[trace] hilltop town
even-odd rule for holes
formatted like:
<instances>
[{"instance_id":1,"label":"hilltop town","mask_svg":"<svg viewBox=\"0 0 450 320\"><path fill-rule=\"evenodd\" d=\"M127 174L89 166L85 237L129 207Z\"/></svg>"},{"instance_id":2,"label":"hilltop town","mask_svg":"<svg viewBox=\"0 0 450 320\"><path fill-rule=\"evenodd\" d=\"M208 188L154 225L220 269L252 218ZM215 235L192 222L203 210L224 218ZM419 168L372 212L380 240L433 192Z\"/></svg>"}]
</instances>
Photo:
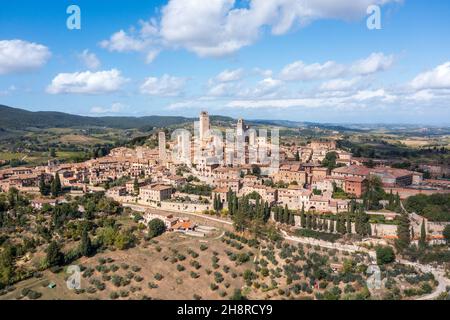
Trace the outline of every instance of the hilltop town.
<instances>
[{"instance_id":1,"label":"hilltop town","mask_svg":"<svg viewBox=\"0 0 450 320\"><path fill-rule=\"evenodd\" d=\"M3 237L2 243L21 243L26 240L32 243L30 252L24 247L24 257L17 256L23 267L34 261L34 272L61 265L63 261L51 262L32 253L48 249L46 243L54 244L61 250L69 246L73 257L65 263L94 256L94 251L102 252L112 249L129 250L141 244L161 235L165 231L162 242L184 241L176 237L189 237L189 242L201 241L214 243L212 239L219 239L232 244L235 238L244 244L253 239L250 248L258 248L257 243L285 240L301 243L330 246L343 252L366 252L363 260L371 261L374 248L395 248L397 253L406 257L425 255L425 251L408 252L410 245L430 250L440 255L446 247L449 222L447 208L450 191L450 181L443 179L424 178L424 173L390 166L386 160L358 157L344 148L334 139L316 139L304 144L284 143L285 137L278 135L278 130L253 129L242 119L237 120L234 129L213 128L207 112L202 112L198 121L190 129L158 132L158 146L117 147L106 155L77 163L60 163L56 160L49 160L46 166L13 167L0 170L0 190L4 195L2 209L2 228L11 230L12 234ZM415 204L420 201L442 203L442 207L433 207L435 211L443 210L444 218ZM20 272L18 268L3 284L29 278L31 270ZM346 257L340 256L331 267L337 272L342 269ZM86 240L93 248L84 253L73 247L86 246ZM22 224L12 223L27 215ZM117 221L107 228L108 218ZM19 231L24 229L29 231L26 238ZM213 260L223 259L214 251ZM106 232L112 232L111 239L106 241ZM121 255L126 260L134 261L134 257ZM115 293L111 291L110 298L120 298ZM257 289L253 297L262 297ZM420 295L432 290L416 291ZM180 272L186 267L178 263ZM176 256L179 249L170 249ZM435 263L449 262L443 258ZM28 215L35 215L31 223ZM158 286L149 282L149 288ZM136 270L146 266L136 265Z\"/></svg>"}]
</instances>

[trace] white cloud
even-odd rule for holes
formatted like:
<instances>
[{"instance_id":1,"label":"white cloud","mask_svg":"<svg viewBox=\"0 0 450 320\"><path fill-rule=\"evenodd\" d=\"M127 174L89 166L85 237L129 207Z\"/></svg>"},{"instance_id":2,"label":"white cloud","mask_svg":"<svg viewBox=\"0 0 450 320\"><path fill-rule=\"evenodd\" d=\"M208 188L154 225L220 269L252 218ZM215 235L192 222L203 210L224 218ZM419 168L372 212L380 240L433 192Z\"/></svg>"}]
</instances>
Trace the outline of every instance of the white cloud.
<instances>
[{"instance_id":1,"label":"white cloud","mask_svg":"<svg viewBox=\"0 0 450 320\"><path fill-rule=\"evenodd\" d=\"M237 0L210 0L206 1L192 0L170 0L162 9L160 18L153 18L148 22L140 21L140 33L136 36L130 36L122 30L113 35L110 40L102 42L103 46L111 50L123 52L131 50L140 51L147 46L147 41L155 42L169 48L176 48L181 47L203 57L216 57L232 54L243 48L256 42L266 29L274 35L283 35L296 26L303 26L316 20L323 19L337 19L348 20L361 18L366 15L366 10L369 5L383 5L395 2L400 2L400 0L344 0L337 1L331 0L247 0L245 6L239 5Z\"/></svg>"},{"instance_id":2,"label":"white cloud","mask_svg":"<svg viewBox=\"0 0 450 320\"><path fill-rule=\"evenodd\" d=\"M243 76L243 69L237 69L235 70L225 70L216 76L214 80L218 82L229 82L241 80Z\"/></svg>"},{"instance_id":3,"label":"white cloud","mask_svg":"<svg viewBox=\"0 0 450 320\"><path fill-rule=\"evenodd\" d=\"M78 56L82 63L89 69L94 70L99 68L101 64L101 63L97 56L93 53L86 49L80 54Z\"/></svg>"},{"instance_id":4,"label":"white cloud","mask_svg":"<svg viewBox=\"0 0 450 320\"><path fill-rule=\"evenodd\" d=\"M161 52L158 50L152 50L148 52L146 58L146 63L149 64L153 62L159 54Z\"/></svg>"},{"instance_id":5,"label":"white cloud","mask_svg":"<svg viewBox=\"0 0 450 320\"><path fill-rule=\"evenodd\" d=\"M165 74L160 78L154 77L150 77L146 78L145 82L141 85L140 89L141 93L154 96L161 96L166 97L179 96L184 88L186 83L186 79L172 76Z\"/></svg>"},{"instance_id":6,"label":"white cloud","mask_svg":"<svg viewBox=\"0 0 450 320\"><path fill-rule=\"evenodd\" d=\"M324 91L340 91L353 89L358 84L361 79L357 77L356 78L346 79L335 79L327 81L321 84L320 89Z\"/></svg>"},{"instance_id":7,"label":"white cloud","mask_svg":"<svg viewBox=\"0 0 450 320\"><path fill-rule=\"evenodd\" d=\"M390 68L394 62L394 56L392 55L387 56L382 53L372 53L370 56L364 59L357 61L352 65L351 70L354 73L360 75L367 75L372 74L378 72L384 71Z\"/></svg>"},{"instance_id":8,"label":"white cloud","mask_svg":"<svg viewBox=\"0 0 450 320\"><path fill-rule=\"evenodd\" d=\"M30 71L40 68L51 58L51 52L46 46L21 40L2 40L0 43L0 75L5 74Z\"/></svg>"},{"instance_id":9,"label":"white cloud","mask_svg":"<svg viewBox=\"0 0 450 320\"><path fill-rule=\"evenodd\" d=\"M394 56L392 55L387 56L382 53L373 53L366 58L356 61L348 65L340 64L334 61L328 61L324 63L317 63L307 64L302 61L296 61L284 67L281 71L279 77L286 81L311 81L323 79L334 79L338 77L342 77L352 75L364 76L387 70L393 65L394 60ZM330 84L338 84L336 82Z\"/></svg>"},{"instance_id":10,"label":"white cloud","mask_svg":"<svg viewBox=\"0 0 450 320\"><path fill-rule=\"evenodd\" d=\"M100 46L110 51L114 52L122 52L141 51L145 49L147 45L146 41L141 39L136 38L127 34L124 30L120 30L112 35L109 40L104 40L100 42Z\"/></svg>"},{"instance_id":11,"label":"white cloud","mask_svg":"<svg viewBox=\"0 0 450 320\"><path fill-rule=\"evenodd\" d=\"M110 69L112 70L93 72L89 71L70 73L60 73L53 79L51 84L47 88L47 92L51 94L71 93L78 94L99 94L116 92L129 80L121 76L121 72L116 69Z\"/></svg>"},{"instance_id":12,"label":"white cloud","mask_svg":"<svg viewBox=\"0 0 450 320\"><path fill-rule=\"evenodd\" d=\"M91 108L90 113L99 114L114 113L118 113L125 109L128 106L126 106L121 103L116 102L111 105L111 107L105 108L106 107L95 106Z\"/></svg>"},{"instance_id":13,"label":"white cloud","mask_svg":"<svg viewBox=\"0 0 450 320\"><path fill-rule=\"evenodd\" d=\"M265 78L268 78L273 76L273 71L269 69L254 68L253 72L254 71L257 74Z\"/></svg>"},{"instance_id":14,"label":"white cloud","mask_svg":"<svg viewBox=\"0 0 450 320\"><path fill-rule=\"evenodd\" d=\"M280 95L284 88L283 87L284 83L280 80L271 78L265 78L256 84L255 88L245 89L242 90L237 94L242 97L252 98L256 97L257 98L272 98Z\"/></svg>"},{"instance_id":15,"label":"white cloud","mask_svg":"<svg viewBox=\"0 0 450 320\"><path fill-rule=\"evenodd\" d=\"M235 95L238 92L239 88L238 84L234 83L219 83L217 84L213 84L209 89L207 93L208 96L222 97Z\"/></svg>"},{"instance_id":16,"label":"white cloud","mask_svg":"<svg viewBox=\"0 0 450 320\"><path fill-rule=\"evenodd\" d=\"M283 68L280 74L280 78L287 81L297 81L299 80L306 81L338 77L344 74L345 70L345 67L333 61L329 61L322 64L318 63L306 64L302 61L297 61L288 65Z\"/></svg>"},{"instance_id":17,"label":"white cloud","mask_svg":"<svg viewBox=\"0 0 450 320\"><path fill-rule=\"evenodd\" d=\"M415 89L450 89L450 62L447 62L438 66L432 70L422 73L417 76L411 81L410 85Z\"/></svg>"}]
</instances>

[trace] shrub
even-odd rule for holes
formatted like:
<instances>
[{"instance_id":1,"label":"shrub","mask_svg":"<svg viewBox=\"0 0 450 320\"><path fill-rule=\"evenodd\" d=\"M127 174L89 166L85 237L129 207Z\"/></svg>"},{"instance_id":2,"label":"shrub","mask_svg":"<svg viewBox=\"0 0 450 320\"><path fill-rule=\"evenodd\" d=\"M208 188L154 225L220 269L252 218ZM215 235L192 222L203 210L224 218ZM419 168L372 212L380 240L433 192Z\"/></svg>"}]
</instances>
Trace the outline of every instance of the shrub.
<instances>
[{"instance_id":1,"label":"shrub","mask_svg":"<svg viewBox=\"0 0 450 320\"><path fill-rule=\"evenodd\" d=\"M110 299L115 300L119 298L119 294L116 292L111 292L110 295Z\"/></svg>"},{"instance_id":2,"label":"shrub","mask_svg":"<svg viewBox=\"0 0 450 320\"><path fill-rule=\"evenodd\" d=\"M160 273L156 273L154 276L154 277L157 281L161 281L163 278L163 277Z\"/></svg>"},{"instance_id":3,"label":"shrub","mask_svg":"<svg viewBox=\"0 0 450 320\"><path fill-rule=\"evenodd\" d=\"M132 268L131 268L133 272L138 272L142 269L138 266L132 266Z\"/></svg>"},{"instance_id":4,"label":"shrub","mask_svg":"<svg viewBox=\"0 0 450 320\"><path fill-rule=\"evenodd\" d=\"M376 249L377 263L378 265L382 265L391 263L395 261L395 254L393 248L389 246L378 246Z\"/></svg>"},{"instance_id":5,"label":"shrub","mask_svg":"<svg viewBox=\"0 0 450 320\"><path fill-rule=\"evenodd\" d=\"M164 233L166 229L166 227L163 221L159 219L154 219L150 221L148 225L148 236L149 238L153 238L158 236Z\"/></svg>"},{"instance_id":6,"label":"shrub","mask_svg":"<svg viewBox=\"0 0 450 320\"><path fill-rule=\"evenodd\" d=\"M185 267L179 264L177 265L177 269L180 273L181 272L185 270Z\"/></svg>"}]
</instances>

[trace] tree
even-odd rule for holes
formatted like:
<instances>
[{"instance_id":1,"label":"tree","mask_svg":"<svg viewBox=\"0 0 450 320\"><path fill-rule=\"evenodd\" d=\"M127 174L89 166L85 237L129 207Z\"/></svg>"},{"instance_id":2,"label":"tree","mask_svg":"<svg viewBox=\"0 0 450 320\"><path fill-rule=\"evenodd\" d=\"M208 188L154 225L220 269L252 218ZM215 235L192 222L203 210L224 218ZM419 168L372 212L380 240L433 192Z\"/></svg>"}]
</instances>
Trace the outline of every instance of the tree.
<instances>
[{"instance_id":1,"label":"tree","mask_svg":"<svg viewBox=\"0 0 450 320\"><path fill-rule=\"evenodd\" d=\"M393 248L389 246L378 246L376 249L377 265L382 265L391 263L395 261L395 254Z\"/></svg>"},{"instance_id":2,"label":"tree","mask_svg":"<svg viewBox=\"0 0 450 320\"><path fill-rule=\"evenodd\" d=\"M52 196L57 197L62 193L62 188L60 180L59 175L60 174L56 173L55 177L52 182L51 185L51 192Z\"/></svg>"},{"instance_id":3,"label":"tree","mask_svg":"<svg viewBox=\"0 0 450 320\"><path fill-rule=\"evenodd\" d=\"M44 175L41 175L40 178L39 184L39 188L41 195L46 196L48 196L50 193L50 189L46 182L45 183L45 179Z\"/></svg>"},{"instance_id":4,"label":"tree","mask_svg":"<svg viewBox=\"0 0 450 320\"><path fill-rule=\"evenodd\" d=\"M153 238L158 236L164 233L166 229L166 227L163 221L159 219L154 219L150 221L148 225L148 234L149 238Z\"/></svg>"},{"instance_id":5,"label":"tree","mask_svg":"<svg viewBox=\"0 0 450 320\"><path fill-rule=\"evenodd\" d=\"M309 212L306 216L306 228L310 230L312 229L312 214L310 213Z\"/></svg>"},{"instance_id":6,"label":"tree","mask_svg":"<svg viewBox=\"0 0 450 320\"><path fill-rule=\"evenodd\" d=\"M13 251L11 246L10 245L6 245L3 250L3 251L0 252L0 289L1 289L11 283L14 273L14 268Z\"/></svg>"},{"instance_id":7,"label":"tree","mask_svg":"<svg viewBox=\"0 0 450 320\"><path fill-rule=\"evenodd\" d=\"M295 155L295 161L300 161L300 155L298 149Z\"/></svg>"},{"instance_id":8,"label":"tree","mask_svg":"<svg viewBox=\"0 0 450 320\"><path fill-rule=\"evenodd\" d=\"M408 216L406 213L402 213L399 217L399 222L397 228L397 235L398 239L396 241L396 245L397 249L401 252L409 246L411 242L411 234L410 221Z\"/></svg>"},{"instance_id":9,"label":"tree","mask_svg":"<svg viewBox=\"0 0 450 320\"><path fill-rule=\"evenodd\" d=\"M133 185L133 187L135 195L139 195L139 182L137 177L135 177Z\"/></svg>"},{"instance_id":10,"label":"tree","mask_svg":"<svg viewBox=\"0 0 450 320\"><path fill-rule=\"evenodd\" d=\"M384 192L381 179L379 177L375 176L370 176L367 183L367 187L366 191L363 196L364 204L364 206L366 210L370 210L374 209L376 210L380 209L380 205L379 203L384 197L385 192Z\"/></svg>"},{"instance_id":11,"label":"tree","mask_svg":"<svg viewBox=\"0 0 450 320\"><path fill-rule=\"evenodd\" d=\"M282 222L286 224L289 224L290 212L288 208L287 203L284 208L283 216L283 220Z\"/></svg>"},{"instance_id":12,"label":"tree","mask_svg":"<svg viewBox=\"0 0 450 320\"><path fill-rule=\"evenodd\" d=\"M304 204L303 204L301 212L301 226L302 228L306 228L306 218Z\"/></svg>"},{"instance_id":13,"label":"tree","mask_svg":"<svg viewBox=\"0 0 450 320\"><path fill-rule=\"evenodd\" d=\"M321 164L322 166L327 168L330 170L332 170L336 168L337 166L336 159L337 161L338 156L336 152L332 151L333 152L328 152L325 157Z\"/></svg>"},{"instance_id":14,"label":"tree","mask_svg":"<svg viewBox=\"0 0 450 320\"><path fill-rule=\"evenodd\" d=\"M424 248L426 247L427 243L427 238L426 231L425 220L423 219L421 227L421 230L419 242L419 247L423 249Z\"/></svg>"},{"instance_id":15,"label":"tree","mask_svg":"<svg viewBox=\"0 0 450 320\"><path fill-rule=\"evenodd\" d=\"M54 148L50 148L49 153L51 158L55 158L56 156L56 152Z\"/></svg>"},{"instance_id":16,"label":"tree","mask_svg":"<svg viewBox=\"0 0 450 320\"><path fill-rule=\"evenodd\" d=\"M58 266L63 262L63 255L61 251L59 246L56 241L52 241L48 247L47 249L46 260L47 264L49 267Z\"/></svg>"},{"instance_id":17,"label":"tree","mask_svg":"<svg viewBox=\"0 0 450 320\"><path fill-rule=\"evenodd\" d=\"M80 248L80 252L83 256L87 257L91 256L93 252L93 248L91 242L91 240L89 236L87 228L85 227L83 230L81 238Z\"/></svg>"},{"instance_id":18,"label":"tree","mask_svg":"<svg viewBox=\"0 0 450 320\"><path fill-rule=\"evenodd\" d=\"M243 295L240 289L235 289L233 295L230 299L231 300L236 300L234 301L243 300L247 300L246 296Z\"/></svg>"}]
</instances>

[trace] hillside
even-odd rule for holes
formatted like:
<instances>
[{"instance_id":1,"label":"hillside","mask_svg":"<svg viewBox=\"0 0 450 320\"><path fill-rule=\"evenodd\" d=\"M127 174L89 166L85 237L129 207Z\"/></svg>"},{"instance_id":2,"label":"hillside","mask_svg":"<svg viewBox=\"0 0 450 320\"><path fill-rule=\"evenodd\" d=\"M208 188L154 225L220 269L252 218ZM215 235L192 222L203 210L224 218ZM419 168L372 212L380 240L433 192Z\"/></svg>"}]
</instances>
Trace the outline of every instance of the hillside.
<instances>
[{"instance_id":1,"label":"hillside","mask_svg":"<svg viewBox=\"0 0 450 320\"><path fill-rule=\"evenodd\" d=\"M167 116L126 117L91 117L75 115L59 112L51 112L47 111L33 112L11 107L0 105L0 128L5 129L24 129L28 127L41 128L66 128L91 126L115 128L123 129L138 128L146 126L157 127L164 127L184 123L193 120L185 117Z\"/></svg>"}]
</instances>

